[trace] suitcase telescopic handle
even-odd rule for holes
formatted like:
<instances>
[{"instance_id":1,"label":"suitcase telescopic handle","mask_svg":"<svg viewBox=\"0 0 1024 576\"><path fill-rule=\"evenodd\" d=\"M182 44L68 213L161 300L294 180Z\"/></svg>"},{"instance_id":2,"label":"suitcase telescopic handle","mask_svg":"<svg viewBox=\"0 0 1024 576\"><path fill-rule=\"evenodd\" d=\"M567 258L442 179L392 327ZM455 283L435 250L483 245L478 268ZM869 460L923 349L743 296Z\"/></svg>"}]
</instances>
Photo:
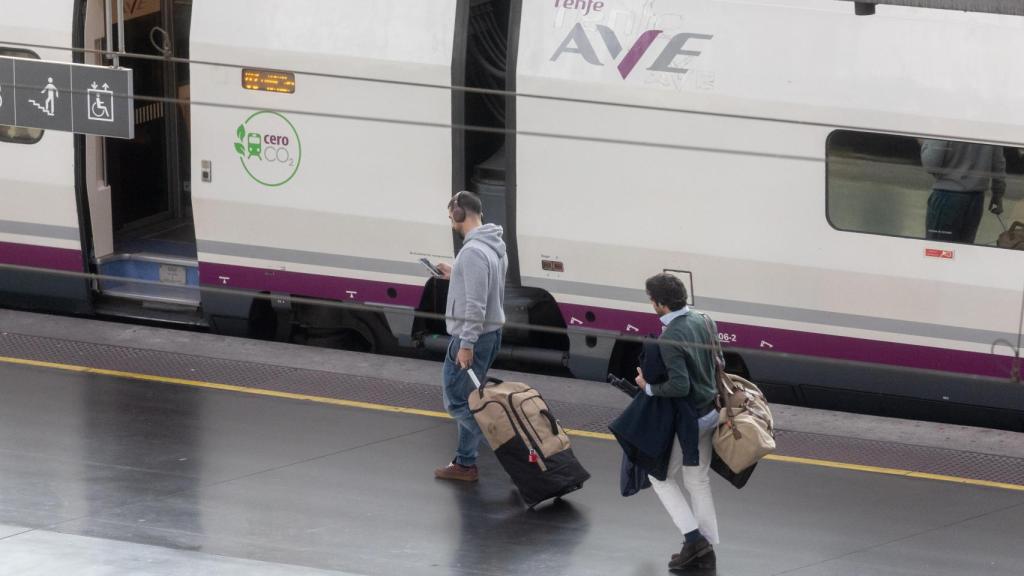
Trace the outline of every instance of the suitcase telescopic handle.
<instances>
[{"instance_id":1,"label":"suitcase telescopic handle","mask_svg":"<svg viewBox=\"0 0 1024 576\"><path fill-rule=\"evenodd\" d=\"M476 388L482 392L483 385L478 378L475 373L472 369L467 369L470 378Z\"/></svg>"},{"instance_id":2,"label":"suitcase telescopic handle","mask_svg":"<svg viewBox=\"0 0 1024 576\"><path fill-rule=\"evenodd\" d=\"M469 375L471 380L478 391L481 398L483 397L483 393L484 387L488 384L501 384L504 382L498 378L488 377L485 383L481 383L479 379L475 373L472 369L466 369Z\"/></svg>"}]
</instances>

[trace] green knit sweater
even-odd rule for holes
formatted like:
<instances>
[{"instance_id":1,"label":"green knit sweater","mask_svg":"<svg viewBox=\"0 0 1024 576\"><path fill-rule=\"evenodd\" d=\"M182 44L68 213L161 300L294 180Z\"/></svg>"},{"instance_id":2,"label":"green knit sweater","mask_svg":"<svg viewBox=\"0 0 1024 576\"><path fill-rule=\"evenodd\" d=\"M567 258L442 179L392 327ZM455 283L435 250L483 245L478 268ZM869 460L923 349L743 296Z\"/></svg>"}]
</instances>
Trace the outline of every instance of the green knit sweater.
<instances>
[{"instance_id":1,"label":"green knit sweater","mask_svg":"<svg viewBox=\"0 0 1024 576\"><path fill-rule=\"evenodd\" d=\"M713 343L700 313L693 311L683 316L673 319L660 337L659 347L669 375L669 380L664 383L650 386L653 396L678 397L688 397L695 408L702 411L713 403L716 392L714 377L715 366L711 347Z\"/></svg>"}]
</instances>

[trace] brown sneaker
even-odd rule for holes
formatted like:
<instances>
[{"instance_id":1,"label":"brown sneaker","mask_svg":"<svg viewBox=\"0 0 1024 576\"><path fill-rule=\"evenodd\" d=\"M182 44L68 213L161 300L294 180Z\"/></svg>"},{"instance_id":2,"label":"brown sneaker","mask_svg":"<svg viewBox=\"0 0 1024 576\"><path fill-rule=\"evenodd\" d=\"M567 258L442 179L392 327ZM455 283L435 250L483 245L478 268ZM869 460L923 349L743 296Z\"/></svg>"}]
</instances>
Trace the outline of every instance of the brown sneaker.
<instances>
[{"instance_id":1,"label":"brown sneaker","mask_svg":"<svg viewBox=\"0 0 1024 576\"><path fill-rule=\"evenodd\" d=\"M446 466L439 468L434 471L435 478L441 479L462 481L467 482L476 482L479 478L479 473L476 465L470 466L465 466L452 462Z\"/></svg>"}]
</instances>

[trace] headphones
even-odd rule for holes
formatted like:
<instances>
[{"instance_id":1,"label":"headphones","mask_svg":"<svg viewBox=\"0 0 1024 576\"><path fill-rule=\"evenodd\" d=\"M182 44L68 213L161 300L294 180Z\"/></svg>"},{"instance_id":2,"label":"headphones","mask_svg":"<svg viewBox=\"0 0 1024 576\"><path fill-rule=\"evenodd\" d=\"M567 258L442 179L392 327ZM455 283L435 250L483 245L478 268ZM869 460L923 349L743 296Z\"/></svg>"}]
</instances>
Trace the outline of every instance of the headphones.
<instances>
[{"instance_id":1,"label":"headphones","mask_svg":"<svg viewBox=\"0 0 1024 576\"><path fill-rule=\"evenodd\" d=\"M452 217L453 221L460 224L464 222L466 218L466 210L461 204L461 200L465 191L460 191L453 197Z\"/></svg>"}]
</instances>

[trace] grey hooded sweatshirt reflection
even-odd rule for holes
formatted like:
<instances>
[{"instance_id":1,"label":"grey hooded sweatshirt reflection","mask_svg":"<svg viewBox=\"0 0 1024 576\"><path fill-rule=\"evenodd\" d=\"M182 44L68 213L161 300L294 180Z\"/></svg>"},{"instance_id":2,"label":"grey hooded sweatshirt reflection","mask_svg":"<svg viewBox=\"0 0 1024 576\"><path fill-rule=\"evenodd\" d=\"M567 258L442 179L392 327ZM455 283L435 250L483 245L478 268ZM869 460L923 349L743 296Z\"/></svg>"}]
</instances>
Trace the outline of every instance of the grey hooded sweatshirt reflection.
<instances>
[{"instance_id":1,"label":"grey hooded sweatshirt reflection","mask_svg":"<svg viewBox=\"0 0 1024 576\"><path fill-rule=\"evenodd\" d=\"M481 334L499 329L505 320L503 307L505 282L508 265L502 227L492 224L485 224L471 231L466 237L462 248L455 260L451 275L446 307L447 329L450 335L460 339L460 348L472 350Z\"/></svg>"}]
</instances>

